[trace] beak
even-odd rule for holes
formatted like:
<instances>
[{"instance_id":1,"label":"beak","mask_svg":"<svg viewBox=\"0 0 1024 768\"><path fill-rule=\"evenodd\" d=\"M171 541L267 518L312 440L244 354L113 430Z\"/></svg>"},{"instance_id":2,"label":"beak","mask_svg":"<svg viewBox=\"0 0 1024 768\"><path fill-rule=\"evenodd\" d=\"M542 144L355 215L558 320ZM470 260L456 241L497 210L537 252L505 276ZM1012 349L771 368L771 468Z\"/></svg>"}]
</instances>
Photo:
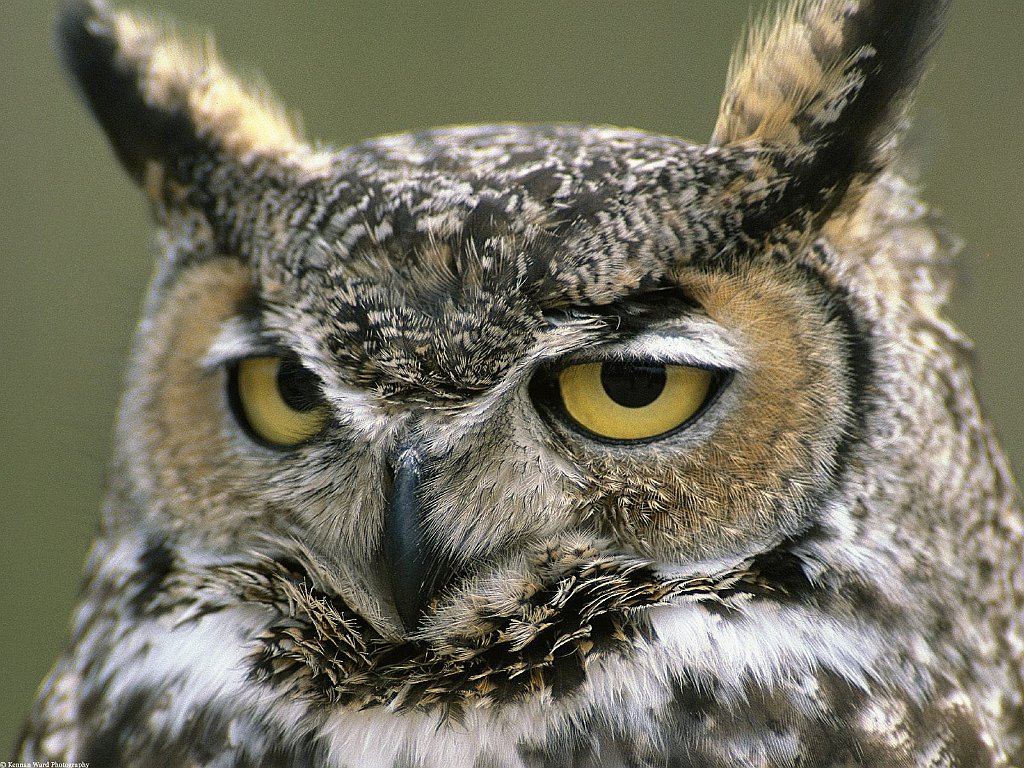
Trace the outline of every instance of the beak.
<instances>
[{"instance_id":1,"label":"beak","mask_svg":"<svg viewBox=\"0 0 1024 768\"><path fill-rule=\"evenodd\" d=\"M390 579L393 597L399 616L407 632L414 630L419 624L435 593L446 584L452 574L450 558L440 556L429 539L425 525L427 508L422 496L423 464L420 454L414 449L407 449L401 452L395 464L391 495L385 514L383 541L383 555Z\"/></svg>"}]
</instances>

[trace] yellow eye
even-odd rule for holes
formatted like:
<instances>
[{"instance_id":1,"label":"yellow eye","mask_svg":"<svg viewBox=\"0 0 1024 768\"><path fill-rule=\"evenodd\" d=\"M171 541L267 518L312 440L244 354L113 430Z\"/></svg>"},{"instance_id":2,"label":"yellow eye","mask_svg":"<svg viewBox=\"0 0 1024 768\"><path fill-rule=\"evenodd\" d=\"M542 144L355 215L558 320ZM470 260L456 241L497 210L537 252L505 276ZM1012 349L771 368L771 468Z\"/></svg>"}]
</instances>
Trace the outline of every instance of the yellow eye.
<instances>
[{"instance_id":1,"label":"yellow eye","mask_svg":"<svg viewBox=\"0 0 1024 768\"><path fill-rule=\"evenodd\" d=\"M558 388L565 411L578 425L600 437L618 440L638 440L656 437L680 426L698 412L707 399L715 376L708 370L682 365L610 361L568 366L558 374Z\"/></svg>"},{"instance_id":2,"label":"yellow eye","mask_svg":"<svg viewBox=\"0 0 1024 768\"><path fill-rule=\"evenodd\" d=\"M243 358L230 371L229 391L231 403L236 416L248 433L258 441L280 448L293 447L319 432L326 420L327 410L321 395L318 381L312 373L295 361L275 356Z\"/></svg>"}]
</instances>

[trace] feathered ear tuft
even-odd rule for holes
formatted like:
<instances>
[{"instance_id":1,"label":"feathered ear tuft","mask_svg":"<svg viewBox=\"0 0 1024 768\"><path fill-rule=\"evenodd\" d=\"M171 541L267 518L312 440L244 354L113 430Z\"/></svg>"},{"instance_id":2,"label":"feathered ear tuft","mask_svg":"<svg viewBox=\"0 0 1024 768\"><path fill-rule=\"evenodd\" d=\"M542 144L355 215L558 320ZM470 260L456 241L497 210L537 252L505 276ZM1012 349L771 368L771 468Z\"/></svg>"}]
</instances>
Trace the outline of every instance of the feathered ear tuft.
<instances>
[{"instance_id":1,"label":"feathered ear tuft","mask_svg":"<svg viewBox=\"0 0 1024 768\"><path fill-rule=\"evenodd\" d=\"M255 156L282 157L303 147L281 109L267 95L246 89L221 66L209 42L203 47L188 45L153 24L95 1L66 4L57 22L57 41L62 58L125 168L138 183L146 185L150 195L159 195L146 180L155 162L161 178L170 178L188 186L194 169L220 155L242 160Z\"/></svg>"},{"instance_id":2,"label":"feathered ear tuft","mask_svg":"<svg viewBox=\"0 0 1024 768\"><path fill-rule=\"evenodd\" d=\"M931 47L940 34L949 0L794 0L782 9L771 22L755 25L733 62L712 143L722 145L756 143L778 149L819 192L823 207L834 206L859 175L872 176L892 161L892 152Z\"/></svg>"}]
</instances>

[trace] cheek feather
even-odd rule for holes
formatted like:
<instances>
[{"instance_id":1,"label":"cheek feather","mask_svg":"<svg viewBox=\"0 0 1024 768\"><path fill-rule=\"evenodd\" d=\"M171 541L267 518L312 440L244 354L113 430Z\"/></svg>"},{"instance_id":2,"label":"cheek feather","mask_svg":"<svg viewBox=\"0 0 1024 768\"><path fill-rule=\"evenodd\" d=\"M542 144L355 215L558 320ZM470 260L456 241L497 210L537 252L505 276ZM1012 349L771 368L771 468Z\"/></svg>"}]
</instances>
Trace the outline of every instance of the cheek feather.
<instances>
[{"instance_id":1,"label":"cheek feather","mask_svg":"<svg viewBox=\"0 0 1024 768\"><path fill-rule=\"evenodd\" d=\"M572 449L577 461L590 471L594 507L604 516L604 530L642 552L667 559L708 558L751 551L807 525L816 503L836 485L837 456L854 420L855 394L845 353L845 329L829 317L823 297L807 284L798 271L765 265L746 267L735 274L704 271L683 272L677 278L713 321L734 331L745 368L736 373L704 419L678 438L631 451L597 451L580 446Z\"/></svg>"},{"instance_id":2,"label":"cheek feather","mask_svg":"<svg viewBox=\"0 0 1024 768\"><path fill-rule=\"evenodd\" d=\"M123 423L135 425L124 436L129 453L125 463L133 468L136 483L157 498L168 500L164 512L183 523L230 514L232 500L242 495L246 477L224 457L231 454L227 428L224 372L209 370L205 361L222 324L234 316L252 291L250 273L236 260L225 258L186 269L164 293L155 316L144 326L136 345L138 352L137 377L125 401Z\"/></svg>"}]
</instances>

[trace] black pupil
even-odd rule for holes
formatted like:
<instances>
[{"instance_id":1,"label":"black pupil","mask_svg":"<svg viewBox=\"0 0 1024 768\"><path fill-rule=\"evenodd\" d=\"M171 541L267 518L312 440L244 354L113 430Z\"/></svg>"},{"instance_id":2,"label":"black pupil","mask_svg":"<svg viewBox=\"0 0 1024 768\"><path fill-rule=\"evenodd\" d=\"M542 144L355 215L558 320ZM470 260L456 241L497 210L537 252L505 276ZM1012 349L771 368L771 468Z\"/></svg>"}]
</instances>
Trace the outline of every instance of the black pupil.
<instances>
[{"instance_id":1,"label":"black pupil","mask_svg":"<svg viewBox=\"0 0 1024 768\"><path fill-rule=\"evenodd\" d=\"M642 364L623 362L604 362L601 369L601 383L607 395L616 403L626 408L641 408L654 402L662 393L666 385L667 375L665 365Z\"/></svg>"},{"instance_id":2,"label":"black pupil","mask_svg":"<svg viewBox=\"0 0 1024 768\"><path fill-rule=\"evenodd\" d=\"M291 360L282 360L278 368L276 382L282 400L293 410L304 412L317 408L321 402L319 384L315 375L295 361Z\"/></svg>"}]
</instances>

